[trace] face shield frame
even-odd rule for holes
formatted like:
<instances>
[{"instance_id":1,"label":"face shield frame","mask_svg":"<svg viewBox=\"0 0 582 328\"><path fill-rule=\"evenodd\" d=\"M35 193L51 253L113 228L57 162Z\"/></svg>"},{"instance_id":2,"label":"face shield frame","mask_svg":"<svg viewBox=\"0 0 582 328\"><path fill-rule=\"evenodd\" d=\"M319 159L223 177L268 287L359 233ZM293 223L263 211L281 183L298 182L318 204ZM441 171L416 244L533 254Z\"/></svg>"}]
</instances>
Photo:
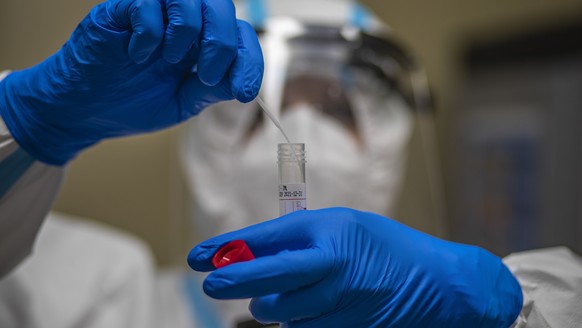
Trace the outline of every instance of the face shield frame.
<instances>
[{"instance_id":1,"label":"face shield frame","mask_svg":"<svg viewBox=\"0 0 582 328\"><path fill-rule=\"evenodd\" d=\"M367 71L380 80L385 82L388 87L398 92L413 110L420 114L434 114L434 108L425 73L414 55L408 51L393 35L388 32L383 33L366 31L360 28L351 26L337 27L304 23L291 18L277 18L269 21L261 27L254 29L262 40L274 38L278 42L289 45L280 49L289 51L294 48L309 47L315 45L332 45L337 44L341 48L347 50L344 60L345 64L350 67Z\"/></svg>"}]
</instances>

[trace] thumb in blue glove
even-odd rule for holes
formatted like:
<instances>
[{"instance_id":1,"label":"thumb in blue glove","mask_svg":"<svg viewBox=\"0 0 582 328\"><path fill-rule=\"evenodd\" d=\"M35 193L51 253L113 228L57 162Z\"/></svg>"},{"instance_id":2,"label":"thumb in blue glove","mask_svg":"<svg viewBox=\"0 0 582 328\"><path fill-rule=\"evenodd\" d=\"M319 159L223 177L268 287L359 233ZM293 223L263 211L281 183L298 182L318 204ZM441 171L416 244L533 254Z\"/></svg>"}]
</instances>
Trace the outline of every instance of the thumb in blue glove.
<instances>
[{"instance_id":1,"label":"thumb in blue glove","mask_svg":"<svg viewBox=\"0 0 582 328\"><path fill-rule=\"evenodd\" d=\"M282 327L306 328L314 327L509 327L518 316L522 305L522 294L519 284L499 258L481 248L449 242L435 238L378 215L340 208L312 211L298 211L286 216L213 238L200 244L189 253L188 262L193 269L199 271L213 271L211 259L216 250L231 240L245 240L257 258L253 261L236 263L212 272L203 283L204 290L209 296L219 299L253 298L249 308L256 319L264 323L283 323Z\"/></svg>"},{"instance_id":2,"label":"thumb in blue glove","mask_svg":"<svg viewBox=\"0 0 582 328\"><path fill-rule=\"evenodd\" d=\"M248 23L236 19L232 0L111 0L95 7L80 24L60 51L35 67L10 74L0 85L0 114L17 142L35 158L49 164L63 165L83 149L103 139L159 130L179 123L198 113L207 106L218 101L236 99L243 102L251 101L257 94L262 80L263 60L256 34Z\"/></svg>"}]
</instances>

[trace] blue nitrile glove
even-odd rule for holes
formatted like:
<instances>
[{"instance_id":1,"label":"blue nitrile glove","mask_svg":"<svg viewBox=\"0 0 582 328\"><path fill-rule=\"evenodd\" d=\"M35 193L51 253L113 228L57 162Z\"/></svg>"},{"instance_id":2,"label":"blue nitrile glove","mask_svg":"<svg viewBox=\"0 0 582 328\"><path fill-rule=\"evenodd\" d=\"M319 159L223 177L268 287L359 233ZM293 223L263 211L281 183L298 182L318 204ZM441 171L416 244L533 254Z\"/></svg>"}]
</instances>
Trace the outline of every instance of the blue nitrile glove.
<instances>
[{"instance_id":1,"label":"blue nitrile glove","mask_svg":"<svg viewBox=\"0 0 582 328\"><path fill-rule=\"evenodd\" d=\"M243 239L257 258L251 261L232 264L211 273L204 282L204 291L213 298L223 299L253 298L249 307L255 319L264 323L281 322L283 327L305 328L312 327L380 327L509 327L519 314L522 304L522 292L519 284L499 258L481 248L449 242L424 234L392 220L378 215L342 208L334 208L314 211L298 211L286 216L213 238L198 245L189 254L188 263L196 271L212 271L211 258L220 246L232 240Z\"/></svg>"},{"instance_id":2,"label":"blue nitrile glove","mask_svg":"<svg viewBox=\"0 0 582 328\"><path fill-rule=\"evenodd\" d=\"M111 0L95 7L80 24L60 51L35 67L10 74L0 85L0 114L17 142L34 157L49 164L62 165L83 149L107 138L153 131L177 124L200 112L207 105L223 100L251 101L257 94L262 81L263 61L257 36L249 24L236 19L233 0Z\"/></svg>"}]
</instances>

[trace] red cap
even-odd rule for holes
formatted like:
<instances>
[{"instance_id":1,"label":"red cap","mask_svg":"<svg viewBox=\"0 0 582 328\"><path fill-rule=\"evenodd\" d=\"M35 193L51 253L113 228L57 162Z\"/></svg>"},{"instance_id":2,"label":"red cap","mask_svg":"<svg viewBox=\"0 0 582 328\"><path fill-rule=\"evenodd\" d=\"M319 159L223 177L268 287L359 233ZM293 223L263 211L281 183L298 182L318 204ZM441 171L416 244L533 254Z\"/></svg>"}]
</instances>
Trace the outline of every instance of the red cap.
<instances>
[{"instance_id":1,"label":"red cap","mask_svg":"<svg viewBox=\"0 0 582 328\"><path fill-rule=\"evenodd\" d=\"M249 261L255 258L253 254L247 245L243 240L235 240L222 246L215 254L212 259L213 265L218 269L229 265L235 263Z\"/></svg>"}]
</instances>

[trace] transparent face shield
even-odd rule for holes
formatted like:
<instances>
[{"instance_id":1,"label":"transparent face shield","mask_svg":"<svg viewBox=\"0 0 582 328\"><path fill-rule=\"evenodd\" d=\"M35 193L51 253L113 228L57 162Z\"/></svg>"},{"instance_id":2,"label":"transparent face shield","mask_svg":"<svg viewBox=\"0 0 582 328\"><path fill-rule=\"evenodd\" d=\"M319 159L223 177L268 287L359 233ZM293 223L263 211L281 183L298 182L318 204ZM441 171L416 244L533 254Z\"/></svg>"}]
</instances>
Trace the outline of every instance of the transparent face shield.
<instances>
[{"instance_id":1,"label":"transparent face shield","mask_svg":"<svg viewBox=\"0 0 582 328\"><path fill-rule=\"evenodd\" d=\"M353 27L335 28L327 26L312 26L301 24L292 19L280 18L267 22L265 31L261 33L261 42L265 56L265 73L262 94L269 107L278 108L285 105L283 95L287 84L298 76L310 76L316 78L326 78L337 83L341 83L340 87L344 89L352 88L351 84L361 82L356 80L359 76L366 74L376 82L380 81L384 86L397 91L404 97L410 99L412 95L410 82L416 66L412 58L405 53L397 44L389 41L386 37L382 38L373 36ZM326 95L320 95L321 99Z\"/></svg>"},{"instance_id":2,"label":"transparent face shield","mask_svg":"<svg viewBox=\"0 0 582 328\"><path fill-rule=\"evenodd\" d=\"M265 59L265 75L260 95L282 124L292 142L305 143L307 156L307 185L310 209L335 206L344 206L389 215L401 186L406 158L406 148L412 130L414 95L410 82L414 66L408 56L394 43L384 38L375 37L356 29L307 26L290 19L277 19L268 22L260 33ZM182 141L182 152L184 167L196 204L196 227L204 238L273 218L278 215L276 150L278 143L284 142L282 136L254 102L247 104L225 102L207 109L198 117L190 122Z\"/></svg>"}]
</instances>

